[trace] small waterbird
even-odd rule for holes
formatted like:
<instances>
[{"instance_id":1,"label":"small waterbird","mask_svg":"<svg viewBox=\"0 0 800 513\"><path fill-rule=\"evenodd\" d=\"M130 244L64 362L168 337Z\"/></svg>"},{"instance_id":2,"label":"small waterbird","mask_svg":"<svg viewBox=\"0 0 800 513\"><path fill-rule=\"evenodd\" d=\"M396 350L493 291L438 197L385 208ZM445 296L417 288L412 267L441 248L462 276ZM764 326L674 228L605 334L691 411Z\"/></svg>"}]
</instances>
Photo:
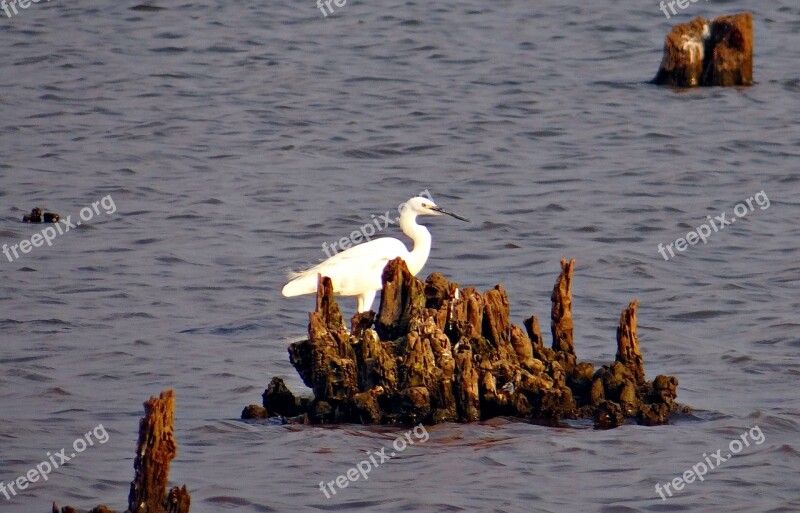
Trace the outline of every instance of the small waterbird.
<instances>
[{"instance_id":1,"label":"small waterbird","mask_svg":"<svg viewBox=\"0 0 800 513\"><path fill-rule=\"evenodd\" d=\"M463 221L470 222L466 218L440 208L430 199L423 197L413 197L402 206L399 220L401 229L414 242L413 250L409 252L403 242L395 238L380 238L354 246L336 254L312 268L299 272L290 274L291 280L282 288L282 294L286 297L317 293L318 274L331 278L334 294L342 296L357 296L357 309L359 313L370 310L377 291L382 288L382 274L387 262L401 256L413 276L420 272L427 260L430 252L432 239L429 230L415 221L418 215L447 215Z\"/></svg>"}]
</instances>

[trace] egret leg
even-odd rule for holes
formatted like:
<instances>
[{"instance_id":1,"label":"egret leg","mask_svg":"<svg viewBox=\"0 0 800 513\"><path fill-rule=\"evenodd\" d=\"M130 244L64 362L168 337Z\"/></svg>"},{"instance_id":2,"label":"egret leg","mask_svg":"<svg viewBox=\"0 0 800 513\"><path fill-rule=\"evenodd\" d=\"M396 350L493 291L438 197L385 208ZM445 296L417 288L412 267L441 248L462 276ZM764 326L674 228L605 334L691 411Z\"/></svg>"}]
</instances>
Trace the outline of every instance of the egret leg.
<instances>
[{"instance_id":1,"label":"egret leg","mask_svg":"<svg viewBox=\"0 0 800 513\"><path fill-rule=\"evenodd\" d=\"M358 296L357 303L357 309L358 313L362 313L370 310L376 294L377 290L372 290L363 293Z\"/></svg>"}]
</instances>

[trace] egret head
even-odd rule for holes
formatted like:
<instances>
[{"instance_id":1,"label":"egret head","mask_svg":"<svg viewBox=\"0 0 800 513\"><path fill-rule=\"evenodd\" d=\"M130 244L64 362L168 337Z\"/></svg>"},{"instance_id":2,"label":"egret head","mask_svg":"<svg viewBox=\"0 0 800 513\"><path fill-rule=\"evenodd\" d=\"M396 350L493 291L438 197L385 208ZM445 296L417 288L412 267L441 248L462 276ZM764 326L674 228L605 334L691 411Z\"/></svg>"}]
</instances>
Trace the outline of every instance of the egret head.
<instances>
[{"instance_id":1,"label":"egret head","mask_svg":"<svg viewBox=\"0 0 800 513\"><path fill-rule=\"evenodd\" d=\"M463 221L470 222L467 218L461 216L443 209L435 204L431 199L419 196L410 199L403 205L402 214L406 213L409 209L416 215L447 215Z\"/></svg>"}]
</instances>

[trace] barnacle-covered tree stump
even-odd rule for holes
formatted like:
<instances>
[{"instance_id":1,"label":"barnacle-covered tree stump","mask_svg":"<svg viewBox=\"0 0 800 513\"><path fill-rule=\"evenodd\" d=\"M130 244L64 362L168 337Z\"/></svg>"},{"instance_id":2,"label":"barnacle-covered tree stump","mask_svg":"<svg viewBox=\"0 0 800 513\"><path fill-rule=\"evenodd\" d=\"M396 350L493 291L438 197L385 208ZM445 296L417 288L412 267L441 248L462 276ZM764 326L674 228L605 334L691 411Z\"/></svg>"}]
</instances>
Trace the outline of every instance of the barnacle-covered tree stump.
<instances>
[{"instance_id":1,"label":"barnacle-covered tree stump","mask_svg":"<svg viewBox=\"0 0 800 513\"><path fill-rule=\"evenodd\" d=\"M722 16L710 21L700 17L689 23L676 25L666 37L661 65L652 83L660 85L669 85L682 87L703 86L749 86L753 80L753 41L752 16L749 12L734 15Z\"/></svg>"},{"instance_id":2,"label":"barnacle-covered tree stump","mask_svg":"<svg viewBox=\"0 0 800 513\"><path fill-rule=\"evenodd\" d=\"M553 290L551 319L552 347L545 347L536 316L524 320L525 330L509 322L509 300L501 284L483 294L471 287L461 288L435 272L424 282L412 276L399 257L386 266L383 276L384 285L379 311L354 315L350 332L346 329L329 278L320 277L316 310L310 314L308 339L289 345L289 357L305 384L313 390L314 398L296 398L279 378L273 378L263 396L263 406L249 405L242 413L243 418L280 417L293 422L322 423L427 423L476 421L497 416L510 416L551 423L566 419L592 418L598 428L616 427L629 418L644 424L663 424L676 409L689 410L676 404L677 378L658 375L654 381L646 381L636 330L636 300L623 310L617 332L617 354L614 363L596 369L591 363L579 362L574 348L571 287L575 261L561 260L561 273Z\"/></svg>"}]
</instances>

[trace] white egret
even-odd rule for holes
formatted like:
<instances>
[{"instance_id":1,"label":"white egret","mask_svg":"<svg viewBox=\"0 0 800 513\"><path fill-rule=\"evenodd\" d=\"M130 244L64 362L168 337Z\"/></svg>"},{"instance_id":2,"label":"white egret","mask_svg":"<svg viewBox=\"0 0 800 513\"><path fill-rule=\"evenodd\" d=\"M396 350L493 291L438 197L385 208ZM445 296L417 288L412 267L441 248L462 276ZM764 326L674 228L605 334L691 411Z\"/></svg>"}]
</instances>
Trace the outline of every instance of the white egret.
<instances>
[{"instance_id":1,"label":"white egret","mask_svg":"<svg viewBox=\"0 0 800 513\"><path fill-rule=\"evenodd\" d=\"M413 250L409 252L404 244L396 238L380 238L354 246L336 254L312 268L299 272L290 274L292 280L282 288L282 294L287 297L316 293L319 274L331 278L334 294L342 296L357 296L357 309L359 313L370 310L377 291L382 288L382 274L387 262L400 256L405 262L412 275L416 275L423 267L430 253L432 239L430 233L424 226L417 224L416 217L422 215L448 215L463 221L469 220L439 207L430 199L423 197L412 197L401 207L400 226L404 234L411 238L414 244Z\"/></svg>"}]
</instances>

